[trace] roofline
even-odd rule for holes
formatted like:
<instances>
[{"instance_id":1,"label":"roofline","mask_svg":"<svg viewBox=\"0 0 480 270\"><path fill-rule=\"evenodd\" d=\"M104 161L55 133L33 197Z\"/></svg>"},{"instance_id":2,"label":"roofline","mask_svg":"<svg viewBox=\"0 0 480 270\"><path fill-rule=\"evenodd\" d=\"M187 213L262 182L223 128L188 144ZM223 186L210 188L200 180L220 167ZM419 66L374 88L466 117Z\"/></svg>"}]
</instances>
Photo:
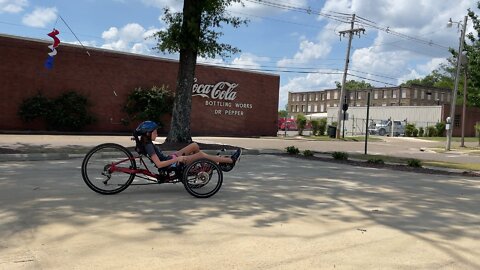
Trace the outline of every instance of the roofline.
<instances>
[{"instance_id":1,"label":"roofline","mask_svg":"<svg viewBox=\"0 0 480 270\"><path fill-rule=\"evenodd\" d=\"M108 53L124 55L128 56L145 58L177 63L180 62L177 60L171 59L158 56L149 55L132 53L128 52L113 50L102 48L89 46L85 46L66 42L61 42L62 46L72 47L82 49L86 49L94 51L104 52ZM245 70L240 68L233 68L211 64L197 63L196 66L203 66L235 71L265 75L276 77L280 77L280 75L278 74L256 71ZM45 39L17 36L8 34L0 33L0 37L29 41L34 42L38 42L48 44L52 42Z\"/></svg>"}]
</instances>

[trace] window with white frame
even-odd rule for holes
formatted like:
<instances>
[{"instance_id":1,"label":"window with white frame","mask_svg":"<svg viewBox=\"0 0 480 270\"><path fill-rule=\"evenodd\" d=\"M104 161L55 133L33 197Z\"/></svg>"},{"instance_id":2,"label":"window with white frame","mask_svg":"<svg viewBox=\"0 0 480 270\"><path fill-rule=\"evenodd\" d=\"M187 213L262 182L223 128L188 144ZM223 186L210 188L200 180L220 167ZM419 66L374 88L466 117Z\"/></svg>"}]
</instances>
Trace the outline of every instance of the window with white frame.
<instances>
[{"instance_id":1,"label":"window with white frame","mask_svg":"<svg viewBox=\"0 0 480 270\"><path fill-rule=\"evenodd\" d=\"M316 95L315 93L315 101L318 101L318 94L319 96L318 92Z\"/></svg>"},{"instance_id":2,"label":"window with white frame","mask_svg":"<svg viewBox=\"0 0 480 270\"><path fill-rule=\"evenodd\" d=\"M324 104L321 104L320 107L320 111L323 112L325 111L325 107Z\"/></svg>"},{"instance_id":3,"label":"window with white frame","mask_svg":"<svg viewBox=\"0 0 480 270\"><path fill-rule=\"evenodd\" d=\"M311 107L313 106L309 105L308 104L307 111L307 112L311 112Z\"/></svg>"},{"instance_id":4,"label":"window with white frame","mask_svg":"<svg viewBox=\"0 0 480 270\"><path fill-rule=\"evenodd\" d=\"M303 101L306 101L306 94L303 94Z\"/></svg>"},{"instance_id":5,"label":"window with white frame","mask_svg":"<svg viewBox=\"0 0 480 270\"><path fill-rule=\"evenodd\" d=\"M401 98L407 98L407 94L405 90L404 89L401 93Z\"/></svg>"},{"instance_id":6,"label":"window with white frame","mask_svg":"<svg viewBox=\"0 0 480 270\"><path fill-rule=\"evenodd\" d=\"M383 99L389 98L388 97L388 92L385 90L383 90Z\"/></svg>"},{"instance_id":7,"label":"window with white frame","mask_svg":"<svg viewBox=\"0 0 480 270\"><path fill-rule=\"evenodd\" d=\"M331 99L330 98L330 91L328 91L326 97L327 100Z\"/></svg>"},{"instance_id":8,"label":"window with white frame","mask_svg":"<svg viewBox=\"0 0 480 270\"><path fill-rule=\"evenodd\" d=\"M314 105L314 112L318 112L318 105Z\"/></svg>"},{"instance_id":9,"label":"window with white frame","mask_svg":"<svg viewBox=\"0 0 480 270\"><path fill-rule=\"evenodd\" d=\"M378 99L378 93L379 95L378 91L375 91L374 94L374 99Z\"/></svg>"},{"instance_id":10,"label":"window with white frame","mask_svg":"<svg viewBox=\"0 0 480 270\"><path fill-rule=\"evenodd\" d=\"M392 90L392 98L397 98L397 90Z\"/></svg>"},{"instance_id":11,"label":"window with white frame","mask_svg":"<svg viewBox=\"0 0 480 270\"><path fill-rule=\"evenodd\" d=\"M338 91L334 91L334 99L338 99Z\"/></svg>"}]
</instances>

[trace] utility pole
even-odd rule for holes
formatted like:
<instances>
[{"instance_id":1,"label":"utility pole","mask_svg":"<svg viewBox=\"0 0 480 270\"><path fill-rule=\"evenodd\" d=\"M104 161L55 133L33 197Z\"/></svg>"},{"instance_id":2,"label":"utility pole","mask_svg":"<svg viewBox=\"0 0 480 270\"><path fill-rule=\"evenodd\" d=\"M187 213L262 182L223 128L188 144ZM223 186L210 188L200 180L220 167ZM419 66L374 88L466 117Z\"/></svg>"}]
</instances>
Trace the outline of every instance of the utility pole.
<instances>
[{"instance_id":1,"label":"utility pole","mask_svg":"<svg viewBox=\"0 0 480 270\"><path fill-rule=\"evenodd\" d=\"M340 138L340 128L341 126L343 131L345 125L341 123L342 119L342 112L344 101L346 98L345 88L346 80L348 69L349 61L351 46L352 39L354 34L361 35L359 34L365 32L365 28L354 28L355 14L353 14L352 17L350 30L339 31L340 36L344 36L348 34L349 39L348 44L344 72L341 87L341 93L340 91L338 110L337 122L336 139Z\"/></svg>"},{"instance_id":2,"label":"utility pole","mask_svg":"<svg viewBox=\"0 0 480 270\"><path fill-rule=\"evenodd\" d=\"M461 58L463 50L465 39L465 35L466 27L468 16L464 16L463 28L461 34L458 54L456 71L455 84L451 102L450 117L450 129L447 130L447 140L445 149L446 151L450 151L453 131L455 124L455 110L457 94L460 74Z\"/></svg>"}]
</instances>

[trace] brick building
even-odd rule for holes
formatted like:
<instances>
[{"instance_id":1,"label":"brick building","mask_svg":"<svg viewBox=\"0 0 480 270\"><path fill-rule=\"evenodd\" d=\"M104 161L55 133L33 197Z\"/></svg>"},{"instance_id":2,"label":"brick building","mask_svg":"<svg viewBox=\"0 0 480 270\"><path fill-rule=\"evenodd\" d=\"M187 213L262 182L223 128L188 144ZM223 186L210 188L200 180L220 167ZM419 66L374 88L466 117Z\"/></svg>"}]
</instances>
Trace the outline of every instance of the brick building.
<instances>
[{"instance_id":1,"label":"brick building","mask_svg":"<svg viewBox=\"0 0 480 270\"><path fill-rule=\"evenodd\" d=\"M358 109L355 118L359 121L366 118L367 93L370 92L370 105L376 108L387 107L396 111L393 115L403 115L397 119L408 119L419 126L429 125L428 121L431 121L430 125L442 121L444 122L447 116L450 116L450 101L452 97L452 91L448 89L411 85L413 86L384 87L347 91L347 98L350 108L354 107ZM329 122L337 121L338 106L339 102L340 89L327 89L322 91L302 92L289 92L287 110L289 118L294 118L299 114L309 115L313 114L324 113L323 115L327 115L327 111L331 112ZM465 136L476 136L475 132L474 125L480 121L480 108L467 108L465 116ZM455 120L453 130L453 136L461 136L462 106L456 106L455 113ZM422 109L429 107L435 112L436 108L440 108L438 115L435 119L422 115ZM354 110L349 109L352 115Z\"/></svg>"},{"instance_id":2,"label":"brick building","mask_svg":"<svg viewBox=\"0 0 480 270\"><path fill-rule=\"evenodd\" d=\"M57 54L54 58L54 64L51 70L46 69L44 65L51 42L5 35L0 35L0 58L3 62L0 66L0 130L5 132L28 131L46 131L45 123L38 121L24 123L17 114L20 105L24 99L34 96L40 92L48 98L54 98L67 91L72 90L86 97L92 105L90 111L98 118L96 123L85 128L87 132L129 132L139 123L132 123L128 126L123 125L121 120L127 117L122 110L129 93L138 87L166 86L174 92L179 62L161 58L113 51L95 48L89 48L63 43L57 48ZM276 135L279 89L279 76L270 74L198 64L196 70L196 80L192 90L192 103L191 126L192 135L247 136ZM167 133L170 126L170 116L166 115L162 132Z\"/></svg>"},{"instance_id":3,"label":"brick building","mask_svg":"<svg viewBox=\"0 0 480 270\"><path fill-rule=\"evenodd\" d=\"M349 106L366 106L368 92L370 92L370 106L418 106L441 105L450 104L451 96L451 89L445 89L413 85L408 87L398 86L400 87L389 87L366 89L347 91L347 97ZM289 116L294 117L300 113L307 114L327 112L327 108L332 107L338 107L340 95L340 89L327 89L322 91L302 92L288 92L288 104L287 109Z\"/></svg>"}]
</instances>

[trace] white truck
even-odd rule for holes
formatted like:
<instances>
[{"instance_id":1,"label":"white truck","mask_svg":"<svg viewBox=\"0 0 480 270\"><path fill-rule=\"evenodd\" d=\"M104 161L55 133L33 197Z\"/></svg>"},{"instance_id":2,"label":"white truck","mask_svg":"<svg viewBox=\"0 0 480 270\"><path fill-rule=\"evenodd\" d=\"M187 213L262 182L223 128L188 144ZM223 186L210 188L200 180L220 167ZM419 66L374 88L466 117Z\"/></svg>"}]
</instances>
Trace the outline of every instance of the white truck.
<instances>
[{"instance_id":1,"label":"white truck","mask_svg":"<svg viewBox=\"0 0 480 270\"><path fill-rule=\"evenodd\" d=\"M380 120L382 121L376 123L369 128L369 134L373 135L388 136L392 135L392 129L391 131L392 121L390 120ZM393 136L403 136L405 133L405 126L403 122L394 120L393 123L394 124L393 129Z\"/></svg>"}]
</instances>

